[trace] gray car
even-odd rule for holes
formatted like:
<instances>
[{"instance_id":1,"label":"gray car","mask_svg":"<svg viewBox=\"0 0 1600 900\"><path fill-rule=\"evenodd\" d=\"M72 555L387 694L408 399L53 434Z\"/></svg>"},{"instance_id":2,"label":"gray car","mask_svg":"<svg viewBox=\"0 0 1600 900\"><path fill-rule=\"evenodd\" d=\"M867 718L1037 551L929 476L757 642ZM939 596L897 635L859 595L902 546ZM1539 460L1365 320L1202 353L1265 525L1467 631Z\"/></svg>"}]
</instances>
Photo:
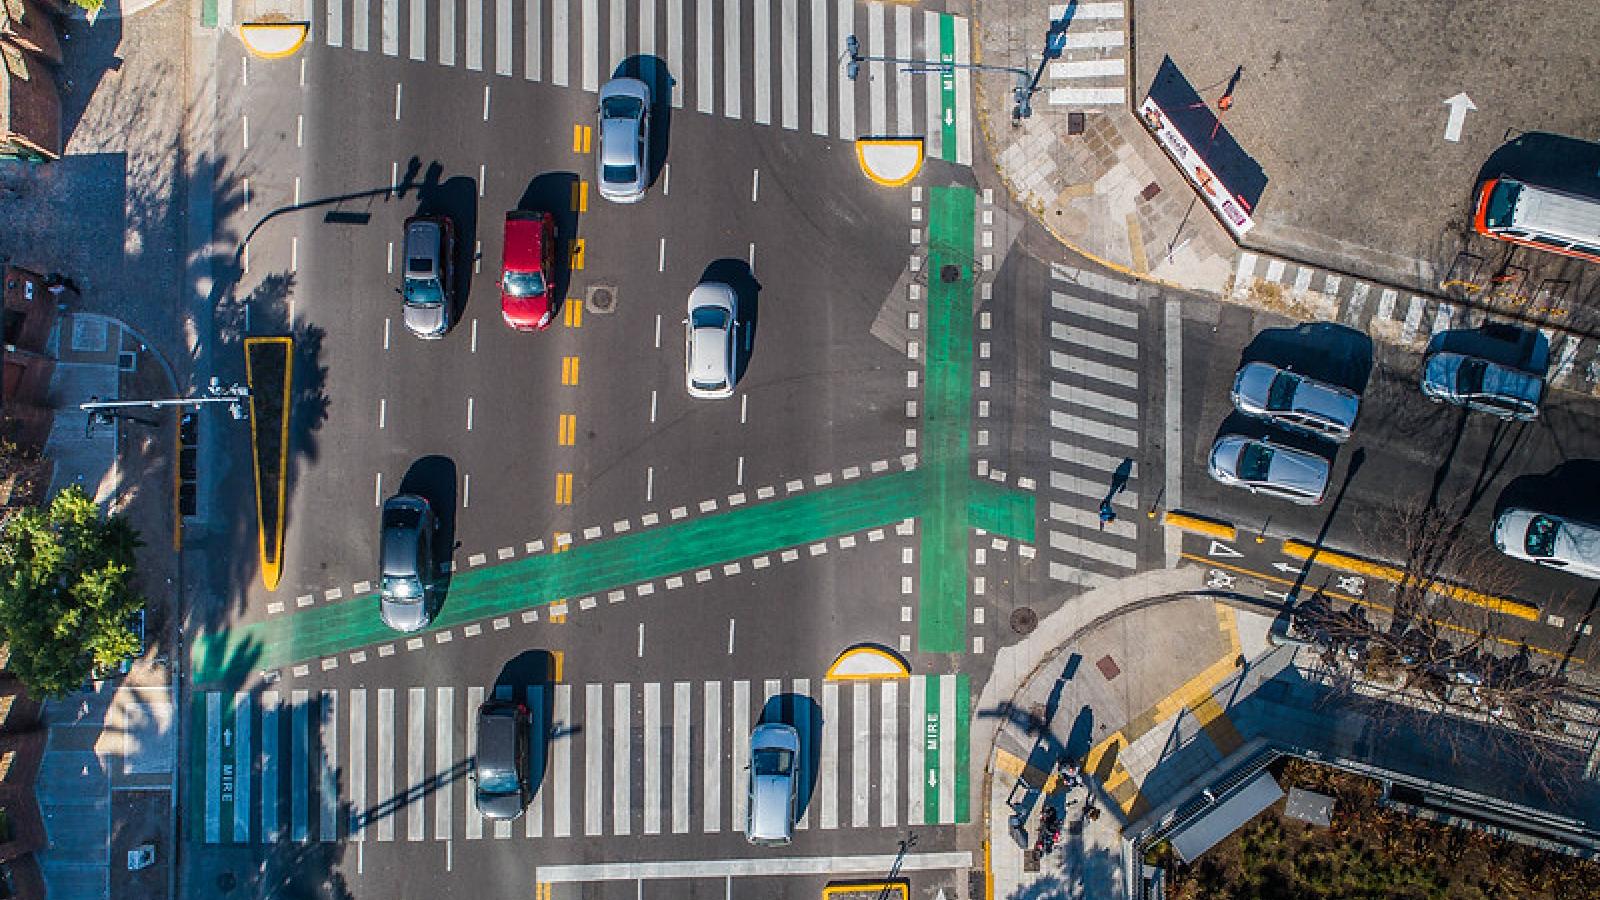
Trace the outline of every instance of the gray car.
<instances>
[{"instance_id":1,"label":"gray car","mask_svg":"<svg viewBox=\"0 0 1600 900\"><path fill-rule=\"evenodd\" d=\"M1497 549L1515 558L1568 572L1584 578L1600 579L1600 528L1588 523L1521 508L1509 508L1498 515L1493 528L1493 542Z\"/></svg>"},{"instance_id":2,"label":"gray car","mask_svg":"<svg viewBox=\"0 0 1600 900\"><path fill-rule=\"evenodd\" d=\"M387 626L401 632L413 632L426 627L431 620L434 599L436 566L433 556L435 518L431 506L425 498L412 494L398 494L385 501L381 515L380 546L380 616Z\"/></svg>"},{"instance_id":3,"label":"gray car","mask_svg":"<svg viewBox=\"0 0 1600 900\"><path fill-rule=\"evenodd\" d=\"M642 199L649 183L649 143L651 94L649 86L639 79L620 77L607 82L599 91L598 126L600 148L597 157L599 194L612 202L631 203Z\"/></svg>"},{"instance_id":4,"label":"gray car","mask_svg":"<svg viewBox=\"0 0 1600 900\"><path fill-rule=\"evenodd\" d=\"M403 244L404 275L401 291L403 299L403 323L417 337L428 339L441 338L451 327L454 271L454 231L452 222L445 216L415 216L406 220Z\"/></svg>"},{"instance_id":5,"label":"gray car","mask_svg":"<svg viewBox=\"0 0 1600 900\"><path fill-rule=\"evenodd\" d=\"M1430 354L1425 358L1421 389L1425 396L1437 402L1447 402L1509 420L1529 421L1536 418L1544 387L1543 379L1534 374L1484 359L1453 352L1442 351Z\"/></svg>"},{"instance_id":6,"label":"gray car","mask_svg":"<svg viewBox=\"0 0 1600 900\"><path fill-rule=\"evenodd\" d=\"M734 393L738 342L740 327L737 317L737 295L730 285L707 281L695 286L688 300L688 316L685 320L685 355L686 389L690 396L701 399L718 399L730 397Z\"/></svg>"},{"instance_id":7,"label":"gray car","mask_svg":"<svg viewBox=\"0 0 1600 900\"><path fill-rule=\"evenodd\" d=\"M1275 424L1340 442L1349 440L1359 410L1360 396L1348 390L1308 378L1264 362L1250 362L1237 372L1232 393L1233 403L1240 412L1271 421Z\"/></svg>"},{"instance_id":8,"label":"gray car","mask_svg":"<svg viewBox=\"0 0 1600 900\"><path fill-rule=\"evenodd\" d=\"M529 713L526 707L510 701L492 700L479 705L476 722L477 743L473 766L474 794L477 809L484 818L494 820L514 820L522 814L532 797L529 775L530 742Z\"/></svg>"},{"instance_id":9,"label":"gray car","mask_svg":"<svg viewBox=\"0 0 1600 900\"><path fill-rule=\"evenodd\" d=\"M1282 498L1304 505L1318 504L1324 499L1331 468L1328 460L1322 456L1273 443L1264 439L1254 439L1238 435L1224 435L1216 440L1211 451L1208 468L1211 477L1224 484L1245 488L1253 492Z\"/></svg>"},{"instance_id":10,"label":"gray car","mask_svg":"<svg viewBox=\"0 0 1600 900\"><path fill-rule=\"evenodd\" d=\"M750 736L750 772L746 810L745 835L750 844L760 846L781 846L791 842L797 813L800 747L797 729L787 724L770 723L758 726Z\"/></svg>"}]
</instances>

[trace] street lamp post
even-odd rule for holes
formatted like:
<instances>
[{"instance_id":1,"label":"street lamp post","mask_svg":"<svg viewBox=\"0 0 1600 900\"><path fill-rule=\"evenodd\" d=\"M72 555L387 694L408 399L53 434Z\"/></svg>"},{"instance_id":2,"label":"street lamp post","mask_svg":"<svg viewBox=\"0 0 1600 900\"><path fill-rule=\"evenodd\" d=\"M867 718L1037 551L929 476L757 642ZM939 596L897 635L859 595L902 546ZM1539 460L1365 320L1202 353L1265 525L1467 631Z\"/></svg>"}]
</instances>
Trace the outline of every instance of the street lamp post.
<instances>
[{"instance_id":1,"label":"street lamp post","mask_svg":"<svg viewBox=\"0 0 1600 900\"><path fill-rule=\"evenodd\" d=\"M206 404L227 404L231 416L235 421L247 418L243 402L250 397L250 388L236 383L223 385L218 377L213 376L206 386L207 396L137 400L102 401L97 397L80 404L78 408L90 414L88 426L91 430L95 424L109 424L112 418L119 414L118 410L145 409L159 409L171 407L192 407L197 409Z\"/></svg>"}]
</instances>

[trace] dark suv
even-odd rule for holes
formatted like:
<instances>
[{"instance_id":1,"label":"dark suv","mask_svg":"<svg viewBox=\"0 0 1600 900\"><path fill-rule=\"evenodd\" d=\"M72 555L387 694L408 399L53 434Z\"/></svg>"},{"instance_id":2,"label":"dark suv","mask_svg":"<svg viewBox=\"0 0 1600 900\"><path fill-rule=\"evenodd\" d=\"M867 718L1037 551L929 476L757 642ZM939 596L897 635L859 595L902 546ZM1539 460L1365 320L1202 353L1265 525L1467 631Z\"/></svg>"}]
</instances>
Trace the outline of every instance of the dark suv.
<instances>
[{"instance_id":1,"label":"dark suv","mask_svg":"<svg viewBox=\"0 0 1600 900\"><path fill-rule=\"evenodd\" d=\"M427 339L441 338L451 328L451 309L453 297L455 242L453 223L445 216L419 216L406 219L403 246L404 275L402 288L404 325L416 336Z\"/></svg>"},{"instance_id":2,"label":"dark suv","mask_svg":"<svg viewBox=\"0 0 1600 900\"><path fill-rule=\"evenodd\" d=\"M386 625L400 632L411 632L425 628L432 619L436 569L433 552L435 516L426 498L411 494L398 494L386 500L382 509L380 541L380 614Z\"/></svg>"},{"instance_id":3,"label":"dark suv","mask_svg":"<svg viewBox=\"0 0 1600 900\"><path fill-rule=\"evenodd\" d=\"M484 819L511 820L520 816L531 799L532 793L529 780L530 720L527 707L510 701L492 700L479 705L476 722L477 746L473 772L476 806Z\"/></svg>"}]
</instances>

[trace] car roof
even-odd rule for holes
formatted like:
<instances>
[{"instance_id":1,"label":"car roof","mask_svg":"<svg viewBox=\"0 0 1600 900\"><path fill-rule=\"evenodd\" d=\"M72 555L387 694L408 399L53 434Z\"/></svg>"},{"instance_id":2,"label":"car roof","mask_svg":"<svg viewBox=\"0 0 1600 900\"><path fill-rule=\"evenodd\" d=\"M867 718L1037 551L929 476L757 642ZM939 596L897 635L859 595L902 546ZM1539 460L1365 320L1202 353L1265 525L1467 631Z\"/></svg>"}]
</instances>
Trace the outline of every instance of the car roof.
<instances>
[{"instance_id":1,"label":"car roof","mask_svg":"<svg viewBox=\"0 0 1600 900\"><path fill-rule=\"evenodd\" d=\"M1344 389L1290 371L1298 381L1289 410L1270 410L1267 405L1272 386L1280 372L1289 371L1263 362L1252 362L1241 368L1236 379L1236 391L1269 414L1289 411L1307 413L1347 425L1353 422L1359 408L1359 397Z\"/></svg>"},{"instance_id":2,"label":"car roof","mask_svg":"<svg viewBox=\"0 0 1600 900\"><path fill-rule=\"evenodd\" d=\"M501 702L488 702L479 707L477 721L477 767L479 772L498 772L516 773L516 741L519 718L516 704Z\"/></svg>"},{"instance_id":3,"label":"car roof","mask_svg":"<svg viewBox=\"0 0 1600 900\"><path fill-rule=\"evenodd\" d=\"M506 214L503 257L505 269L516 271L535 271L542 268L544 231L544 223L552 217L548 212L511 211Z\"/></svg>"}]
</instances>

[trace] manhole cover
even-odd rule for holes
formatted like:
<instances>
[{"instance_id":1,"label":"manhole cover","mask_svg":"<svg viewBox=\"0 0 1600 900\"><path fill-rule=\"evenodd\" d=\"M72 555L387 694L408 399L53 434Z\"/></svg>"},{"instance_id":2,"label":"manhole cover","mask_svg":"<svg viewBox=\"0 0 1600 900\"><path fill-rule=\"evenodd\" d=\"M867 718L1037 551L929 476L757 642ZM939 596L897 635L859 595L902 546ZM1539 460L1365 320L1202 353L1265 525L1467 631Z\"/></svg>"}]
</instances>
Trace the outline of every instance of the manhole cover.
<instances>
[{"instance_id":1,"label":"manhole cover","mask_svg":"<svg viewBox=\"0 0 1600 900\"><path fill-rule=\"evenodd\" d=\"M941 280L945 283L954 283L960 280L961 276L961 268L956 265L946 265L941 268L940 273Z\"/></svg>"},{"instance_id":2,"label":"manhole cover","mask_svg":"<svg viewBox=\"0 0 1600 900\"><path fill-rule=\"evenodd\" d=\"M616 301L616 292L613 287L605 286L593 286L588 289L586 297L586 306L589 311L602 314L614 312Z\"/></svg>"},{"instance_id":3,"label":"manhole cover","mask_svg":"<svg viewBox=\"0 0 1600 900\"><path fill-rule=\"evenodd\" d=\"M1012 612L1010 618L1010 626L1018 635L1026 635L1035 630L1038 624L1038 614L1029 607L1020 607Z\"/></svg>"}]
</instances>

